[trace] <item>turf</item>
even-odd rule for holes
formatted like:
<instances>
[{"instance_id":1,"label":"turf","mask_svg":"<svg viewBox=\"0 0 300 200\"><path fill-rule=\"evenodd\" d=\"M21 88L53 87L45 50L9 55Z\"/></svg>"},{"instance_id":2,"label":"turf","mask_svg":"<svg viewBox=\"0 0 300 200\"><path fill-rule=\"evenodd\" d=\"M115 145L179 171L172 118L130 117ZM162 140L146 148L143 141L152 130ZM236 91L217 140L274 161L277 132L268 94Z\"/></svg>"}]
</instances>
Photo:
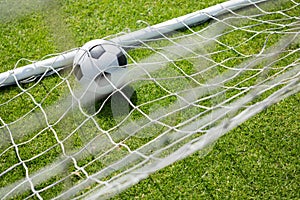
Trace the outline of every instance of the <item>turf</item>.
<instances>
[{"instance_id":1,"label":"turf","mask_svg":"<svg viewBox=\"0 0 300 200\"><path fill-rule=\"evenodd\" d=\"M207 155L203 156L201 152L196 153L189 157L159 171L116 197L116 199L130 199L134 197L138 199L299 199L299 158L298 154L299 150L299 123L300 95L298 94L286 99L262 112L228 133L227 135L218 140Z\"/></svg>"},{"instance_id":2,"label":"turf","mask_svg":"<svg viewBox=\"0 0 300 200\"><path fill-rule=\"evenodd\" d=\"M202 152L196 153L189 157L159 171L114 198L119 199L234 199L299 199L300 166L299 159L300 146L299 141L300 119L300 95L296 94L267 109L220 138L204 157ZM51 5L41 4L34 0L19 9L0 13L0 56L0 72L11 69L20 58L39 59L48 54L59 52L81 45L90 40L121 32L127 28L134 30L147 26L143 23L137 23L138 19L151 24L155 24L197 10L222 2L224 0L198 1L190 0L144 1L146 0L116 2L112 1L82 1L69 0L59 1L51 0ZM0 117L7 123L13 121L33 108L31 96L40 101L52 86L60 82L60 78L52 77L41 82L41 86L31 90L30 94L21 96L12 101L13 108L2 104L0 108ZM24 160L31 158L57 142L55 136L49 131L40 135L33 141L28 144L19 146L20 155ZM32 160L26 163L30 173L34 172L46 164L50 163L62 152L58 144L36 161ZM23 167L18 165L13 172L0 177L0 188L25 176ZM0 171L18 162L15 150L13 149L1 155ZM20 92L20 88L13 86L0 89L0 103L7 102L11 97ZM99 121L103 126L108 128L112 126L110 119L108 105L99 116ZM52 198L62 189L67 186L63 183L43 194L44 199ZM51 97L42 105L49 105L59 99L64 86L56 89ZM66 141L65 145L71 148L82 145L75 133L73 138ZM60 129L66 128L66 132L78 124L64 124ZM96 163L88 169L92 172L98 170L101 163ZM72 176L72 182L80 181L81 174ZM21 133L26 136L21 139L16 138L17 142L27 141L26 133ZM4 10L4 3L0 1L0 11ZM64 139L64 131L57 136ZM22 87L29 88L32 84L26 84ZM77 116L79 124L83 116ZM145 94L143 101L149 101ZM0 146L2 151L6 146ZM154 88L150 87L145 93ZM87 139L93 135L86 135ZM42 189L45 185L39 185ZM89 124L85 124L88 129ZM84 161L89 162L88 158ZM224 59L220 57L216 59Z\"/></svg>"}]
</instances>

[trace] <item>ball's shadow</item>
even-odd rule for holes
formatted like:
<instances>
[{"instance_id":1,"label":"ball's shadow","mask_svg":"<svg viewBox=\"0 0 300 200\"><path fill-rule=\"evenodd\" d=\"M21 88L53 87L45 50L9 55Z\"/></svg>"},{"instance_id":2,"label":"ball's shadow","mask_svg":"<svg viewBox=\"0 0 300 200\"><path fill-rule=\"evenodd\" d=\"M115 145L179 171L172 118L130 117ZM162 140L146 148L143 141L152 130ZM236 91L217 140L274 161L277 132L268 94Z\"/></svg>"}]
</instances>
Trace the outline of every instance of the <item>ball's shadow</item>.
<instances>
[{"instance_id":1,"label":"ball's shadow","mask_svg":"<svg viewBox=\"0 0 300 200\"><path fill-rule=\"evenodd\" d=\"M137 101L137 96L136 92L132 87L128 86L125 86L120 92L116 92L107 99L107 97L105 98L99 99L95 101L93 107L94 105L95 110L97 113L97 118L105 118L112 122L112 124L118 122L128 116L130 112L133 108L133 105L136 105Z\"/></svg>"}]
</instances>

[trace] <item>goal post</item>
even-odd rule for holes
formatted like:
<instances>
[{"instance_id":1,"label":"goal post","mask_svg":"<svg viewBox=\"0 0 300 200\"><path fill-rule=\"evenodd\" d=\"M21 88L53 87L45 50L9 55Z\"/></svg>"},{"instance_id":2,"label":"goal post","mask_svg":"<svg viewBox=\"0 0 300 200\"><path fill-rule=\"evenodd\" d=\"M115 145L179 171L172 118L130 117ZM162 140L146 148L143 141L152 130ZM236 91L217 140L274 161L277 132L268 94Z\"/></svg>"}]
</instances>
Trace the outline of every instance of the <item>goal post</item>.
<instances>
[{"instance_id":1,"label":"goal post","mask_svg":"<svg viewBox=\"0 0 300 200\"><path fill-rule=\"evenodd\" d=\"M124 35L120 36L110 39L114 42L122 46L131 46L136 45L140 43L139 41L145 40L158 37L161 37L162 34L173 32L176 30L186 28L186 26L192 26L196 24L202 23L208 20L212 17L217 17L230 11L232 11L252 5L258 3L266 2L267 0L232 0L198 11L152 26L131 33L127 33ZM0 74L0 87L15 84L16 82L40 75L48 71L52 71L53 69L69 67L72 65L74 56L78 50L71 50L68 52L66 52L54 57L44 60L35 62L31 64L8 71Z\"/></svg>"}]
</instances>

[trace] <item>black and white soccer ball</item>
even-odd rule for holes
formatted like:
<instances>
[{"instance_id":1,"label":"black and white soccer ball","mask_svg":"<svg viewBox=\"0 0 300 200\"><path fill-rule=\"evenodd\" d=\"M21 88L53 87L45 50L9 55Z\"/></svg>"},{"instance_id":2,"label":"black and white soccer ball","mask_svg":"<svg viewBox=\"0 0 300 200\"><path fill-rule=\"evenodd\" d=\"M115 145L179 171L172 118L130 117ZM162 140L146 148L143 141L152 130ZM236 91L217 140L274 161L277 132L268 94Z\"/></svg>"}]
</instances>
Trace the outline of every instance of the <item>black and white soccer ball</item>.
<instances>
[{"instance_id":1,"label":"black and white soccer ball","mask_svg":"<svg viewBox=\"0 0 300 200\"><path fill-rule=\"evenodd\" d=\"M86 92L92 93L99 97L105 96L109 94L117 88L121 87L124 82L124 78L126 71L127 59L123 49L116 44L112 42L106 40L100 39L96 39L88 42L83 46L79 49L74 58L73 64L74 68L74 74L77 79L84 90Z\"/></svg>"}]
</instances>

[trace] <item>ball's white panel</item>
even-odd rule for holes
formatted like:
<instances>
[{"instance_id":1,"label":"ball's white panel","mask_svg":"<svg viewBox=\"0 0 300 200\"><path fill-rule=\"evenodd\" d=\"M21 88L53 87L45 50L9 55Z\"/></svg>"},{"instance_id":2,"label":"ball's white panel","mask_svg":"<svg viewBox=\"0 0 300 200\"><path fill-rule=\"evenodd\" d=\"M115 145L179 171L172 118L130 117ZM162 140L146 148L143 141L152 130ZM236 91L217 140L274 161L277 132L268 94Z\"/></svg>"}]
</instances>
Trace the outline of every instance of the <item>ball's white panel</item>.
<instances>
[{"instance_id":1,"label":"ball's white panel","mask_svg":"<svg viewBox=\"0 0 300 200\"><path fill-rule=\"evenodd\" d=\"M91 59L90 57L86 57L80 64L83 75L84 76L88 77L88 78L92 79L96 76L95 75L103 71L103 69L100 69L102 68L98 66L99 64L96 59Z\"/></svg>"},{"instance_id":2,"label":"ball's white panel","mask_svg":"<svg viewBox=\"0 0 300 200\"><path fill-rule=\"evenodd\" d=\"M103 70L105 70L112 67L118 66L118 62L117 57L116 55L108 52L104 52L106 53L104 54L98 59L96 61L99 67Z\"/></svg>"},{"instance_id":3,"label":"ball's white panel","mask_svg":"<svg viewBox=\"0 0 300 200\"><path fill-rule=\"evenodd\" d=\"M106 52L108 52L112 53L116 55L120 53L121 51L121 49L117 46L115 44L111 43L112 44L104 44L102 45Z\"/></svg>"}]
</instances>

